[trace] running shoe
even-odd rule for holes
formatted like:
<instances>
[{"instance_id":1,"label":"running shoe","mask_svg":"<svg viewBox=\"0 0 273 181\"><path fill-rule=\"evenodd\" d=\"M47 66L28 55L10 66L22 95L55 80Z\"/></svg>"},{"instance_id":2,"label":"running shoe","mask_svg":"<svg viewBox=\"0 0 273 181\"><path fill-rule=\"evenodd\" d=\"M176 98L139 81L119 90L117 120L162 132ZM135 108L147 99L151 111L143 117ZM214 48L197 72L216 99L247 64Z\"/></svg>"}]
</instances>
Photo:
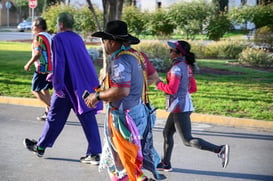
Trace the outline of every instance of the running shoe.
<instances>
[{"instance_id":1,"label":"running shoe","mask_svg":"<svg viewBox=\"0 0 273 181\"><path fill-rule=\"evenodd\" d=\"M47 112L43 112L45 113L40 116L39 116L35 118L39 121L45 121L47 117L48 112L47 114Z\"/></svg>"},{"instance_id":2,"label":"running shoe","mask_svg":"<svg viewBox=\"0 0 273 181\"><path fill-rule=\"evenodd\" d=\"M230 149L229 145L223 145L219 153L217 154L220 159L221 159L223 169L224 168L226 168L229 162L229 157Z\"/></svg>"},{"instance_id":3,"label":"running shoe","mask_svg":"<svg viewBox=\"0 0 273 181\"><path fill-rule=\"evenodd\" d=\"M100 161L100 157L99 154L94 154L96 155L86 155L85 157L81 157L80 160L81 163L90 164L94 165L98 165Z\"/></svg>"},{"instance_id":4,"label":"running shoe","mask_svg":"<svg viewBox=\"0 0 273 181\"><path fill-rule=\"evenodd\" d=\"M169 172L173 170L171 166L171 164L167 164L162 161L157 165L157 170L162 171L168 171Z\"/></svg>"},{"instance_id":5,"label":"running shoe","mask_svg":"<svg viewBox=\"0 0 273 181\"><path fill-rule=\"evenodd\" d=\"M45 149L39 148L37 145L37 141L35 140L31 140L27 138L23 140L25 141L23 142L25 146L28 150L33 152L34 153L39 157L42 157L44 155Z\"/></svg>"}]
</instances>

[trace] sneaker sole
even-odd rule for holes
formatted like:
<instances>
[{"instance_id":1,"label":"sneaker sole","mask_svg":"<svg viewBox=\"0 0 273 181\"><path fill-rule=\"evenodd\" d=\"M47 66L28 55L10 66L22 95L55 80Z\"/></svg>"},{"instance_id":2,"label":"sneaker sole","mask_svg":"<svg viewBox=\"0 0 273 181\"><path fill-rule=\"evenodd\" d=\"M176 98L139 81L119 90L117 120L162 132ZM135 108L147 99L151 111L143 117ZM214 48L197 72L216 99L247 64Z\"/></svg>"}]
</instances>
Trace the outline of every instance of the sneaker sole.
<instances>
[{"instance_id":1,"label":"sneaker sole","mask_svg":"<svg viewBox=\"0 0 273 181\"><path fill-rule=\"evenodd\" d=\"M30 151L34 154L39 157L43 157L43 154L39 154L39 153L32 151L34 150L29 149L27 145L26 144L26 140L27 138L23 140L23 143L26 149ZM31 141L35 141L37 140L33 140Z\"/></svg>"},{"instance_id":2,"label":"sneaker sole","mask_svg":"<svg viewBox=\"0 0 273 181\"><path fill-rule=\"evenodd\" d=\"M173 169L172 168L168 169L161 168L157 168L158 172L159 171L171 172Z\"/></svg>"},{"instance_id":3,"label":"sneaker sole","mask_svg":"<svg viewBox=\"0 0 273 181\"><path fill-rule=\"evenodd\" d=\"M223 168L226 168L229 162L230 148L228 145L225 145L225 162Z\"/></svg>"},{"instance_id":4,"label":"sneaker sole","mask_svg":"<svg viewBox=\"0 0 273 181\"><path fill-rule=\"evenodd\" d=\"M90 164L93 165L99 165L100 161L90 161Z\"/></svg>"}]
</instances>

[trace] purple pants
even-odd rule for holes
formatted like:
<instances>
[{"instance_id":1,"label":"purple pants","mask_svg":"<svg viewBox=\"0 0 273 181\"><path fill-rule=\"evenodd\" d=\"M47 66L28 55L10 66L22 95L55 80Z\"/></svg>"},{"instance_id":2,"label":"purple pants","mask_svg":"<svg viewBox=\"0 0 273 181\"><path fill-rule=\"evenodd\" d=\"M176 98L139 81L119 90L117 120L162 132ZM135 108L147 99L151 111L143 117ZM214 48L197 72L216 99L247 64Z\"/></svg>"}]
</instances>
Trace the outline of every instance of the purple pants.
<instances>
[{"instance_id":1,"label":"purple pants","mask_svg":"<svg viewBox=\"0 0 273 181\"><path fill-rule=\"evenodd\" d=\"M52 147L55 141L61 132L64 127L70 113L71 109L73 107L71 102L68 96L61 98L57 96L54 91L51 100L51 104L43 130L42 134L38 141L38 146L43 148ZM80 115L76 114L81 124L86 137L88 142L88 146L87 150L86 155L97 154L101 153L102 150L101 145L100 137L97 123L95 115L95 111L90 111Z\"/></svg>"}]
</instances>

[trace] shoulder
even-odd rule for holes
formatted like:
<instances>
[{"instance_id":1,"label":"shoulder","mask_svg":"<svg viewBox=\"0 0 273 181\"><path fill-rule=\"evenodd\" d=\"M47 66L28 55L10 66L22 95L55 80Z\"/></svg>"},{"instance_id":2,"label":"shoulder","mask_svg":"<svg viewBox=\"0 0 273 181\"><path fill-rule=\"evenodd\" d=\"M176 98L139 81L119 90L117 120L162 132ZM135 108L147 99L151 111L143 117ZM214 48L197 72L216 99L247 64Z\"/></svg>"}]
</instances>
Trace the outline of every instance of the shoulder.
<instances>
[{"instance_id":1,"label":"shoulder","mask_svg":"<svg viewBox=\"0 0 273 181\"><path fill-rule=\"evenodd\" d=\"M183 68L181 67L181 63L182 62L178 63L172 66L170 72L174 74L181 74Z\"/></svg>"}]
</instances>

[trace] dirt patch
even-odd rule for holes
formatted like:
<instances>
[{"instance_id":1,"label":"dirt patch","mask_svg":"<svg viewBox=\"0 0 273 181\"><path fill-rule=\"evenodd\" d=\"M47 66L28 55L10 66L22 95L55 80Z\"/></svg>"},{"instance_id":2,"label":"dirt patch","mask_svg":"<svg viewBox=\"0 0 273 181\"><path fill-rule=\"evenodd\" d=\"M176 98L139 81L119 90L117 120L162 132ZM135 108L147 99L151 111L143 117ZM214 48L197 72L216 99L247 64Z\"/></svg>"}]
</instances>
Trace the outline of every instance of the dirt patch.
<instances>
[{"instance_id":1,"label":"dirt patch","mask_svg":"<svg viewBox=\"0 0 273 181\"><path fill-rule=\"evenodd\" d=\"M208 74L223 75L235 75L244 74L240 72L236 72L224 69L215 69L207 67L200 67L199 74Z\"/></svg>"},{"instance_id":2,"label":"dirt patch","mask_svg":"<svg viewBox=\"0 0 273 181\"><path fill-rule=\"evenodd\" d=\"M236 66L244 67L245 68L249 68L257 70L269 72L273 72L273 66L269 67L263 67L255 66L247 64L241 64L237 62L230 62L229 64Z\"/></svg>"}]
</instances>

